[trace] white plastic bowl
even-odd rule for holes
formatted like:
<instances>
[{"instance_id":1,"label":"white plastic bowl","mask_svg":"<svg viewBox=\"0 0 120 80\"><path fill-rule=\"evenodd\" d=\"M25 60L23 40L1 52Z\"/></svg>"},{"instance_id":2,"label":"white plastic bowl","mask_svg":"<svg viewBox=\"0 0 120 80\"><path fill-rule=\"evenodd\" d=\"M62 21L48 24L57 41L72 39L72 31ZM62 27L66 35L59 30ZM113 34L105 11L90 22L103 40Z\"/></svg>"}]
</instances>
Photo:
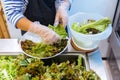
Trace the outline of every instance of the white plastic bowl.
<instances>
[{"instance_id":1,"label":"white plastic bowl","mask_svg":"<svg viewBox=\"0 0 120 80\"><path fill-rule=\"evenodd\" d=\"M79 47L84 49L85 50L89 50L97 48L99 43L100 43L100 41L108 38L112 32L112 28L111 23L103 32L96 34L85 34L79 33L73 30L72 28L72 24L76 22L80 23L79 24L83 23L83 22L88 20L89 19L98 20L104 17L98 14L88 13L84 13L80 12L78 13L77 13L69 17L69 20L68 25L73 38L75 42Z\"/></svg>"}]
</instances>

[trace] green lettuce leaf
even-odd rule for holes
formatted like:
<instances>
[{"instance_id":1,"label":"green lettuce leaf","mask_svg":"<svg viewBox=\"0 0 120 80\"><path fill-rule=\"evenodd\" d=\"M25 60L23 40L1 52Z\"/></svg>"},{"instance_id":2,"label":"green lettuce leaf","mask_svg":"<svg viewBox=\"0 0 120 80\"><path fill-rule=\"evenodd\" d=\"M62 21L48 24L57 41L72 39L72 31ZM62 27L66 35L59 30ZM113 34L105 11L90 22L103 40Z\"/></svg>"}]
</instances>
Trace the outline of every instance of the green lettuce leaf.
<instances>
[{"instance_id":1,"label":"green lettuce leaf","mask_svg":"<svg viewBox=\"0 0 120 80\"><path fill-rule=\"evenodd\" d=\"M56 27L52 25L48 25L48 27L52 29L54 31L63 39L65 39L68 35L64 27L60 24Z\"/></svg>"},{"instance_id":2,"label":"green lettuce leaf","mask_svg":"<svg viewBox=\"0 0 120 80\"><path fill-rule=\"evenodd\" d=\"M77 32L85 34L89 34L88 30L93 29L97 30L99 32L103 32L108 26L111 22L112 21L108 18L107 17L100 19L100 20L87 23L83 25L79 25L78 23L73 23L72 25L72 29L76 31Z\"/></svg>"}]
</instances>

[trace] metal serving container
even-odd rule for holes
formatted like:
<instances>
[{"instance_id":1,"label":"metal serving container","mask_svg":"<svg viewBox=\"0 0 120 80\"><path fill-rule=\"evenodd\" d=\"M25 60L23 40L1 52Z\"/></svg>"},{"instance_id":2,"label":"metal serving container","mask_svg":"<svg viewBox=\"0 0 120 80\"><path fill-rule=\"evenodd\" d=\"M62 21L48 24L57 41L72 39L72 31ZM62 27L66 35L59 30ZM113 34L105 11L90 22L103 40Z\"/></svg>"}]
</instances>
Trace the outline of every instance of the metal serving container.
<instances>
[{"instance_id":1,"label":"metal serving container","mask_svg":"<svg viewBox=\"0 0 120 80\"><path fill-rule=\"evenodd\" d=\"M83 66L87 69L85 70L90 70L89 66L86 55L84 54L79 53L81 52L65 52L61 54L52 58L45 59L41 59L44 63L44 65L51 65L53 63L60 63L68 61L70 61L70 63L77 62L79 56L83 57L82 58L82 66ZM9 56L14 57L14 58L18 56L18 54L16 55L9 54L9 55L0 54L0 58L2 56ZM28 57L30 56L25 56Z\"/></svg>"},{"instance_id":2,"label":"metal serving container","mask_svg":"<svg viewBox=\"0 0 120 80\"><path fill-rule=\"evenodd\" d=\"M21 46L21 42L26 40L30 40L37 43L42 41L41 37L33 33L28 32L23 35L22 37L20 38L20 40L19 40L19 45L21 49L23 54L24 53L27 56L32 58L38 58L38 59L49 59L49 58L52 58L57 56L63 53L63 52L65 52L66 49L67 49L67 44L66 45L63 50L62 50L60 52L55 54L55 55L52 56L49 56L49 57L43 57L43 58L40 58L35 56L33 56L29 54L24 51ZM67 39L66 39L67 40ZM67 43L68 43L68 42Z\"/></svg>"},{"instance_id":3,"label":"metal serving container","mask_svg":"<svg viewBox=\"0 0 120 80\"><path fill-rule=\"evenodd\" d=\"M52 58L48 59L43 59L44 64L46 65L50 65L54 62L57 63L61 63L66 61L70 61L70 63L77 62L78 57L81 56L82 58L82 66L83 66L87 69L85 70L89 70L89 67L87 59L85 55L83 54L78 53L80 52L66 52L62 53L62 54Z\"/></svg>"}]
</instances>

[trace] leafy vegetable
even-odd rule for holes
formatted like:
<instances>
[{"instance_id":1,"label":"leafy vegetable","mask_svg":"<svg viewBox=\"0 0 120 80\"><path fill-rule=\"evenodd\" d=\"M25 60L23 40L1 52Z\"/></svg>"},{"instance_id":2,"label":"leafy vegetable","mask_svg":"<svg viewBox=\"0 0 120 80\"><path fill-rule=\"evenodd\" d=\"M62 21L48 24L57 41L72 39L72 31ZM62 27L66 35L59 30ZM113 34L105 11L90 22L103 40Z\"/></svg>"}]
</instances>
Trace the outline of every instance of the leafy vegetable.
<instances>
[{"instance_id":1,"label":"leafy vegetable","mask_svg":"<svg viewBox=\"0 0 120 80\"><path fill-rule=\"evenodd\" d=\"M14 80L14 79L16 75L17 69L15 67L15 63L14 65L15 59L15 58L11 56L0 56L0 80Z\"/></svg>"},{"instance_id":2,"label":"leafy vegetable","mask_svg":"<svg viewBox=\"0 0 120 80\"><path fill-rule=\"evenodd\" d=\"M61 51L66 47L67 43L67 39L61 39L59 42L52 44L47 45L49 44L45 44L41 42L42 43L37 43L33 42L30 40L26 40L21 42L22 49L28 54L39 58L43 58L52 56L60 52Z\"/></svg>"},{"instance_id":3,"label":"leafy vegetable","mask_svg":"<svg viewBox=\"0 0 120 80\"><path fill-rule=\"evenodd\" d=\"M85 23L82 25L77 24L79 23L73 23L72 28L74 30L80 33L87 34L89 34L89 31L91 31L95 30L93 31L97 30L97 32L95 32L95 34L101 32L105 30L111 22L109 18L105 17L106 18L103 18L97 21L92 20L91 22L89 19L88 23L85 24Z\"/></svg>"},{"instance_id":4,"label":"leafy vegetable","mask_svg":"<svg viewBox=\"0 0 120 80\"><path fill-rule=\"evenodd\" d=\"M47 26L50 28L58 34L59 34L62 39L65 39L67 36L67 34L65 29L60 23L57 27L50 25Z\"/></svg>"},{"instance_id":5,"label":"leafy vegetable","mask_svg":"<svg viewBox=\"0 0 120 80\"><path fill-rule=\"evenodd\" d=\"M16 64L17 62L16 68L17 66L17 72L18 70L16 80L100 80L99 76L93 71L92 70L88 71L85 68L84 63L83 65L83 60L81 56L78 57L78 62L72 62L72 63L69 61L59 63L55 63L53 60L53 63L51 65L47 65L45 66L43 61L42 61L38 59L29 58L29 59L28 58L24 58L21 56L23 58L18 57L21 59L17 59L17 60ZM25 66L20 64L22 60L23 61L25 60L29 60L31 61Z\"/></svg>"},{"instance_id":6,"label":"leafy vegetable","mask_svg":"<svg viewBox=\"0 0 120 80\"><path fill-rule=\"evenodd\" d=\"M21 59L17 59L16 65L17 69L17 71L19 71L16 77L16 80L21 80L19 79L26 80L100 80L100 79L97 74L94 71L90 70L92 71L88 71L86 70L84 64L83 66L83 61L81 56L78 57L78 62L75 62L71 63L70 61L62 62L58 64L59 63L54 63L54 60L53 63L51 65L47 65L45 66L43 61L42 61L38 59L29 58L29 59L28 58L24 58L21 56L23 58L18 57ZM31 60L30 61L26 66L19 64L22 60L24 63L24 60Z\"/></svg>"},{"instance_id":7,"label":"leafy vegetable","mask_svg":"<svg viewBox=\"0 0 120 80\"><path fill-rule=\"evenodd\" d=\"M78 61L78 65L79 67L82 66L83 62L82 64L83 61L81 60L83 59L79 54Z\"/></svg>"},{"instance_id":8,"label":"leafy vegetable","mask_svg":"<svg viewBox=\"0 0 120 80\"><path fill-rule=\"evenodd\" d=\"M27 73L23 75L16 78L15 80L30 80L30 78L31 76Z\"/></svg>"},{"instance_id":9,"label":"leafy vegetable","mask_svg":"<svg viewBox=\"0 0 120 80\"><path fill-rule=\"evenodd\" d=\"M50 28L58 34L61 38L61 40L53 44L44 44L43 42L37 43L34 42L30 40L21 41L21 46L24 52L26 52L26 53L35 57L42 58L49 57L54 55L58 53L64 49L66 47L67 43L67 38L66 40L67 34L65 28L60 24L56 27L51 25L47 26Z\"/></svg>"},{"instance_id":10,"label":"leafy vegetable","mask_svg":"<svg viewBox=\"0 0 120 80\"><path fill-rule=\"evenodd\" d=\"M55 63L54 60L51 65L44 65L44 62L41 60L33 58L29 58L22 54L15 57L9 56L1 56L0 59L0 80L100 80L99 76L93 71L92 70L88 71L86 70L84 65L83 63L83 59L80 55L78 58L77 62L72 62L68 61L59 63Z\"/></svg>"}]
</instances>

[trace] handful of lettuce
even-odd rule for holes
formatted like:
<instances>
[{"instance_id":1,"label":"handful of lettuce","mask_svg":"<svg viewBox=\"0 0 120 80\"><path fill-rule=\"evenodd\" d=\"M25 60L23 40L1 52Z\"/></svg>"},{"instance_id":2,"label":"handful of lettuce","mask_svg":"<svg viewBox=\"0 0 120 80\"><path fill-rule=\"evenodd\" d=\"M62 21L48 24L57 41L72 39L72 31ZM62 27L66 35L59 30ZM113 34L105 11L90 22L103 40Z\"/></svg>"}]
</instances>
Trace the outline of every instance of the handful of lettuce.
<instances>
[{"instance_id":1,"label":"handful of lettuce","mask_svg":"<svg viewBox=\"0 0 120 80\"><path fill-rule=\"evenodd\" d=\"M90 33L95 34L96 34L104 31L108 26L111 22L112 21L108 18L106 17L104 18L103 18L97 21L92 20L90 21L89 19L88 23L83 23L85 24L80 25L77 23L73 23L72 25L72 29L80 33L87 34L92 34Z\"/></svg>"},{"instance_id":2,"label":"handful of lettuce","mask_svg":"<svg viewBox=\"0 0 120 80\"><path fill-rule=\"evenodd\" d=\"M58 34L62 39L66 39L66 38L68 35L64 27L60 24L56 27L52 25L48 25L49 29L50 28Z\"/></svg>"},{"instance_id":3,"label":"handful of lettuce","mask_svg":"<svg viewBox=\"0 0 120 80\"><path fill-rule=\"evenodd\" d=\"M63 50L64 50L64 49L67 45L67 38L66 40L67 34L65 28L61 25L60 24L56 27L52 25L49 25L48 27L57 33L61 38L61 40L56 42L57 43L49 44L49 45L42 42L38 43L36 43L31 40L26 39L25 41L21 41L21 47L25 53L26 53L32 56L40 58L50 57L55 55L59 53Z\"/></svg>"}]
</instances>

